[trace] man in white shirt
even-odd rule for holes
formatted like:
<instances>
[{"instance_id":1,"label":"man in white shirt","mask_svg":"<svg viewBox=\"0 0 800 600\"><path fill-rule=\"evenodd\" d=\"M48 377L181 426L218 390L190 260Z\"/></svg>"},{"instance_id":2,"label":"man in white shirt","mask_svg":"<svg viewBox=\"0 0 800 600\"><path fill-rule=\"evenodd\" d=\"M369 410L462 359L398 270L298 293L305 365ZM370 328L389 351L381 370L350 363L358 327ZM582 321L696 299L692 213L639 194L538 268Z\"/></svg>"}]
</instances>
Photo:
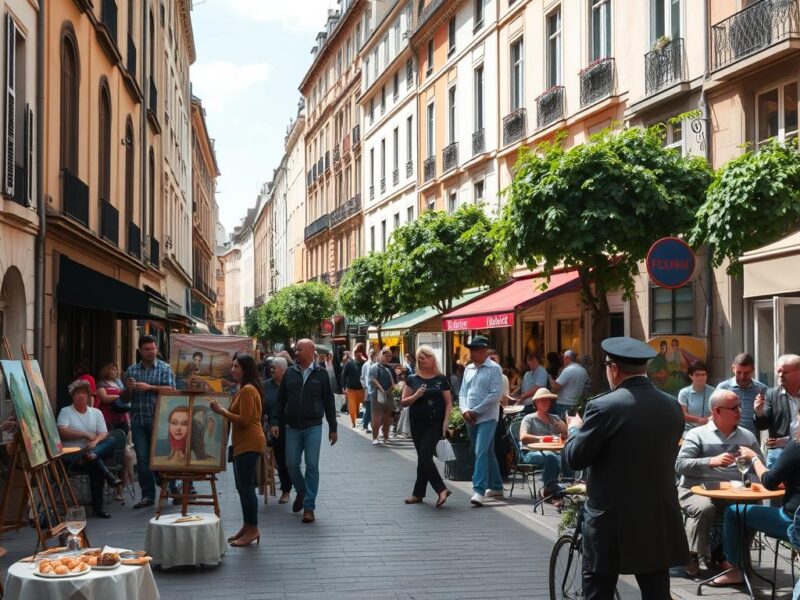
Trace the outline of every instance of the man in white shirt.
<instances>
[{"instance_id":1,"label":"man in white shirt","mask_svg":"<svg viewBox=\"0 0 800 600\"><path fill-rule=\"evenodd\" d=\"M562 357L565 366L556 380L550 378L551 390L557 393L556 413L563 419L568 411L575 406L588 387L589 383L589 377L586 370L577 360L577 356L573 350L565 350Z\"/></svg>"},{"instance_id":2,"label":"man in white shirt","mask_svg":"<svg viewBox=\"0 0 800 600\"><path fill-rule=\"evenodd\" d=\"M362 425L365 432L370 433L371 413L371 399L374 394L373 387L369 377L370 370L375 363L376 350L373 348L369 348L367 360L362 367L360 380L365 393L364 408L362 420Z\"/></svg>"}]
</instances>

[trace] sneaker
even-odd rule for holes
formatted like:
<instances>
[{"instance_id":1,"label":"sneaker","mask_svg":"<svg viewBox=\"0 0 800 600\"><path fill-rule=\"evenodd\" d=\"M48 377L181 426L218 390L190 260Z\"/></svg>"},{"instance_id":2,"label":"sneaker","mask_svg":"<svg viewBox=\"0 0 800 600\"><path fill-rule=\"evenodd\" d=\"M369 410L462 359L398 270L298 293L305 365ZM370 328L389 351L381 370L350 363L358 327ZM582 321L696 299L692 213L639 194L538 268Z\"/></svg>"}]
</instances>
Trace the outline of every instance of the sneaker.
<instances>
[{"instance_id":1,"label":"sneaker","mask_svg":"<svg viewBox=\"0 0 800 600\"><path fill-rule=\"evenodd\" d=\"M375 438L377 439L373 439L372 444L373 445L379 445L379 439Z\"/></svg>"},{"instance_id":2,"label":"sneaker","mask_svg":"<svg viewBox=\"0 0 800 600\"><path fill-rule=\"evenodd\" d=\"M383 439L383 438L379 438L376 440L379 445L383 445L386 444L386 440Z\"/></svg>"},{"instance_id":3,"label":"sneaker","mask_svg":"<svg viewBox=\"0 0 800 600\"><path fill-rule=\"evenodd\" d=\"M472 495L470 501L474 506L478 507L483 506L483 504L485 500L484 496L476 492Z\"/></svg>"},{"instance_id":4,"label":"sneaker","mask_svg":"<svg viewBox=\"0 0 800 600\"><path fill-rule=\"evenodd\" d=\"M492 490L490 489L486 491L485 496L486 498L493 497L503 498L504 496L504 490L500 489L501 490Z\"/></svg>"}]
</instances>

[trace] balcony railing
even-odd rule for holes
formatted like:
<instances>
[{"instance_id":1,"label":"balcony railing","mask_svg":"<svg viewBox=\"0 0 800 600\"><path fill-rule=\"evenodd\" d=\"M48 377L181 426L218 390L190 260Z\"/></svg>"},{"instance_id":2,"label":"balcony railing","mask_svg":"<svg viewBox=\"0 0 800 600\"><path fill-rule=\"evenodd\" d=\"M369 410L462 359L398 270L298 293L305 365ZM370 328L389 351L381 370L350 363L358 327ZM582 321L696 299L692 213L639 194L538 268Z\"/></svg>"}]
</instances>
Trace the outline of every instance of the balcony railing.
<instances>
[{"instance_id":1,"label":"balcony railing","mask_svg":"<svg viewBox=\"0 0 800 600\"><path fill-rule=\"evenodd\" d=\"M444 0L432 0L428 5L424 7L420 13L417 25L415 30L419 30L425 23L440 7L444 2Z\"/></svg>"},{"instance_id":2,"label":"balcony railing","mask_svg":"<svg viewBox=\"0 0 800 600\"><path fill-rule=\"evenodd\" d=\"M436 176L436 161L435 157L430 157L425 160L423 165L424 177L424 181L427 182L434 179Z\"/></svg>"},{"instance_id":3,"label":"balcony railing","mask_svg":"<svg viewBox=\"0 0 800 600\"><path fill-rule=\"evenodd\" d=\"M150 264L159 269L160 263L160 244L156 238L151 236L150 245L150 251L149 260Z\"/></svg>"},{"instance_id":4,"label":"balcony railing","mask_svg":"<svg viewBox=\"0 0 800 600\"><path fill-rule=\"evenodd\" d=\"M135 79L136 75L137 61L137 53L136 46L131 36L129 34L127 37L127 58L126 66L127 70Z\"/></svg>"},{"instance_id":5,"label":"balcony railing","mask_svg":"<svg viewBox=\"0 0 800 600\"><path fill-rule=\"evenodd\" d=\"M442 150L443 174L455 168L458 163L458 142L452 142Z\"/></svg>"},{"instance_id":6,"label":"balcony railing","mask_svg":"<svg viewBox=\"0 0 800 600\"><path fill-rule=\"evenodd\" d=\"M340 161L341 157L339 148L339 144L338 143L334 145L333 154L333 158L334 164L336 164Z\"/></svg>"},{"instance_id":7,"label":"balcony railing","mask_svg":"<svg viewBox=\"0 0 800 600\"><path fill-rule=\"evenodd\" d=\"M131 255L141 259L142 248L141 237L141 232L139 227L135 223L131 221L128 225L127 252Z\"/></svg>"},{"instance_id":8,"label":"balcony railing","mask_svg":"<svg viewBox=\"0 0 800 600\"><path fill-rule=\"evenodd\" d=\"M407 91L411 89L413 85L414 78L413 74L413 70L409 70L407 71L406 80L406 89Z\"/></svg>"},{"instance_id":9,"label":"balcony railing","mask_svg":"<svg viewBox=\"0 0 800 600\"><path fill-rule=\"evenodd\" d=\"M504 145L508 145L520 140L526 135L526 108L518 108L508 115L503 120L503 141Z\"/></svg>"},{"instance_id":10,"label":"balcony railing","mask_svg":"<svg viewBox=\"0 0 800 600\"><path fill-rule=\"evenodd\" d=\"M375 191L375 187L374 185L370 185L369 188L369 194L370 200L374 199Z\"/></svg>"},{"instance_id":11,"label":"balcony railing","mask_svg":"<svg viewBox=\"0 0 800 600\"><path fill-rule=\"evenodd\" d=\"M800 13L797 0L762 0L712 26L712 70L720 69L740 59L770 46L782 40L800 35Z\"/></svg>"},{"instance_id":12,"label":"balcony railing","mask_svg":"<svg viewBox=\"0 0 800 600\"><path fill-rule=\"evenodd\" d=\"M410 178L413 174L413 160L409 160L406 164L406 178Z\"/></svg>"},{"instance_id":13,"label":"balcony railing","mask_svg":"<svg viewBox=\"0 0 800 600\"><path fill-rule=\"evenodd\" d=\"M360 144L361 143L360 130L360 125L356 125L353 129L352 139L353 147L354 148Z\"/></svg>"},{"instance_id":14,"label":"balcony railing","mask_svg":"<svg viewBox=\"0 0 800 600\"><path fill-rule=\"evenodd\" d=\"M394 88L393 93L393 101L396 102L399 98L399 86L398 86Z\"/></svg>"},{"instance_id":15,"label":"balcony railing","mask_svg":"<svg viewBox=\"0 0 800 600\"><path fill-rule=\"evenodd\" d=\"M72 217L87 227L89 222L89 187L66 168L62 169L63 187L63 212Z\"/></svg>"},{"instance_id":16,"label":"balcony railing","mask_svg":"<svg viewBox=\"0 0 800 600\"><path fill-rule=\"evenodd\" d=\"M646 95L650 95L683 80L684 51L683 38L678 38L668 42L662 47L653 49L645 55L645 75Z\"/></svg>"},{"instance_id":17,"label":"balcony railing","mask_svg":"<svg viewBox=\"0 0 800 600\"><path fill-rule=\"evenodd\" d=\"M315 235L328 229L329 227L329 215L325 214L314 221L309 225L305 227L304 234L304 239L307 240Z\"/></svg>"},{"instance_id":18,"label":"balcony railing","mask_svg":"<svg viewBox=\"0 0 800 600\"><path fill-rule=\"evenodd\" d=\"M333 227L353 216L361 211L361 199L360 194L356 194L355 196L339 206L330 213L329 223L330 227Z\"/></svg>"},{"instance_id":19,"label":"balcony railing","mask_svg":"<svg viewBox=\"0 0 800 600\"><path fill-rule=\"evenodd\" d=\"M554 86L543 93L536 99L537 111L537 128L541 129L563 118L564 114L564 86Z\"/></svg>"},{"instance_id":20,"label":"balcony railing","mask_svg":"<svg viewBox=\"0 0 800 600\"><path fill-rule=\"evenodd\" d=\"M347 154L350 151L351 147L351 139L350 134L349 134L344 137L342 144L342 150L343 154Z\"/></svg>"},{"instance_id":21,"label":"balcony railing","mask_svg":"<svg viewBox=\"0 0 800 600\"><path fill-rule=\"evenodd\" d=\"M590 65L579 73L580 83L580 102L581 108L588 106L612 94L614 89L615 70L613 58L604 58L590 64Z\"/></svg>"},{"instance_id":22,"label":"balcony railing","mask_svg":"<svg viewBox=\"0 0 800 600\"><path fill-rule=\"evenodd\" d=\"M392 182L393 180L393 185L396 186L399 184L399 170L400 169L396 168L393 171Z\"/></svg>"},{"instance_id":23,"label":"balcony railing","mask_svg":"<svg viewBox=\"0 0 800 600\"><path fill-rule=\"evenodd\" d=\"M480 130L473 132L472 137L472 148L473 156L483 153L485 150L485 129L481 128Z\"/></svg>"},{"instance_id":24,"label":"balcony railing","mask_svg":"<svg viewBox=\"0 0 800 600\"><path fill-rule=\"evenodd\" d=\"M336 281L337 285L341 284L342 281L347 272L348 272L349 268L345 268L338 270L336 273Z\"/></svg>"},{"instance_id":25,"label":"balcony railing","mask_svg":"<svg viewBox=\"0 0 800 600\"><path fill-rule=\"evenodd\" d=\"M326 272L321 274L319 279L321 283L328 285L330 285L330 277L329 273Z\"/></svg>"},{"instance_id":26,"label":"balcony railing","mask_svg":"<svg viewBox=\"0 0 800 600\"><path fill-rule=\"evenodd\" d=\"M101 237L111 242L117 246L119 242L119 213L117 209L104 199L101 203L101 222L100 233Z\"/></svg>"},{"instance_id":27,"label":"balcony railing","mask_svg":"<svg viewBox=\"0 0 800 600\"><path fill-rule=\"evenodd\" d=\"M386 187L386 181L385 177L381 177L380 182L380 192L381 194L385 193Z\"/></svg>"},{"instance_id":28,"label":"balcony railing","mask_svg":"<svg viewBox=\"0 0 800 600\"><path fill-rule=\"evenodd\" d=\"M117 16L118 10L115 0L103 0L101 8L101 23L107 28L114 43L117 44Z\"/></svg>"}]
</instances>

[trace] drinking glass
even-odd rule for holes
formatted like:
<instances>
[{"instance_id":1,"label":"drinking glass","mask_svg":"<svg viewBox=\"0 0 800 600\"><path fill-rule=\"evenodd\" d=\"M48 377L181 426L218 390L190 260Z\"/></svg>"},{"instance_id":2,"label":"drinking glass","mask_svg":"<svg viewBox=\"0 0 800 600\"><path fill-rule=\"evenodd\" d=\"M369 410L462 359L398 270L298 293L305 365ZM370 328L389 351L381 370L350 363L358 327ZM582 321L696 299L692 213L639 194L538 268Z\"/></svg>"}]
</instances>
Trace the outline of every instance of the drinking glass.
<instances>
[{"instance_id":1,"label":"drinking glass","mask_svg":"<svg viewBox=\"0 0 800 600\"><path fill-rule=\"evenodd\" d=\"M68 508L65 524L70 534L68 545L69 548L77 553L81 547L81 541L78 535L86 527L86 516L84 506L77 506Z\"/></svg>"},{"instance_id":2,"label":"drinking glass","mask_svg":"<svg viewBox=\"0 0 800 600\"><path fill-rule=\"evenodd\" d=\"M735 462L736 466L740 473L743 485L746 483L744 479L750 465L750 461L744 456L736 456Z\"/></svg>"}]
</instances>

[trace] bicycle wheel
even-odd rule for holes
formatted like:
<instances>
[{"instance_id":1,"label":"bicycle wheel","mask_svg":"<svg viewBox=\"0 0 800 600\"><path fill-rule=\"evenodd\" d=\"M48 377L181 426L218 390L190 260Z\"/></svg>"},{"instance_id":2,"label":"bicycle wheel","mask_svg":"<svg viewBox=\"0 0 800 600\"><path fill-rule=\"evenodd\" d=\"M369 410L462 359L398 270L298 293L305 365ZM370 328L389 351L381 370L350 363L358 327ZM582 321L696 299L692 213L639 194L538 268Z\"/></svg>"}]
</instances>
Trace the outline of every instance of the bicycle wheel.
<instances>
[{"instance_id":1,"label":"bicycle wheel","mask_svg":"<svg viewBox=\"0 0 800 600\"><path fill-rule=\"evenodd\" d=\"M554 545L551 555L549 569L550 600L557 600L566 599L570 600L583 598L582 587L582 567L580 539L576 545L573 544L573 535L562 535Z\"/></svg>"}]
</instances>

